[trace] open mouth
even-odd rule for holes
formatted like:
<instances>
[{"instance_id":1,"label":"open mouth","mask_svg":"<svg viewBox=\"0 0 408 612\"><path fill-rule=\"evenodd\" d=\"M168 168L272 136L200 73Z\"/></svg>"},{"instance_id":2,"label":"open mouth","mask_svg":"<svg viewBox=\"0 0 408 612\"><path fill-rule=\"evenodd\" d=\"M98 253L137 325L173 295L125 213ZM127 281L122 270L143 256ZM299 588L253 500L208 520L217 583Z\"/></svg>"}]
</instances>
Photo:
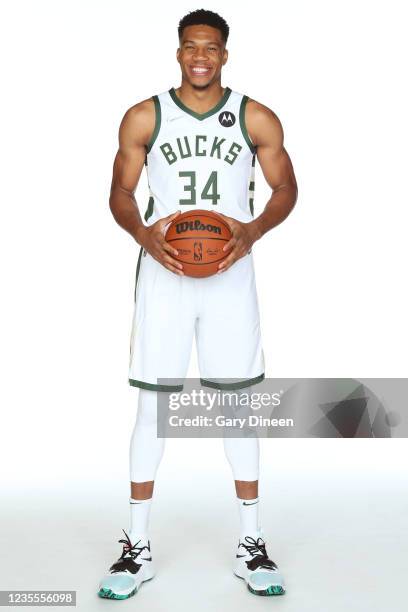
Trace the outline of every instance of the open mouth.
<instances>
[{"instance_id":1,"label":"open mouth","mask_svg":"<svg viewBox=\"0 0 408 612\"><path fill-rule=\"evenodd\" d=\"M197 77L208 76L211 71L211 67L205 66L190 66L190 71L193 76Z\"/></svg>"}]
</instances>

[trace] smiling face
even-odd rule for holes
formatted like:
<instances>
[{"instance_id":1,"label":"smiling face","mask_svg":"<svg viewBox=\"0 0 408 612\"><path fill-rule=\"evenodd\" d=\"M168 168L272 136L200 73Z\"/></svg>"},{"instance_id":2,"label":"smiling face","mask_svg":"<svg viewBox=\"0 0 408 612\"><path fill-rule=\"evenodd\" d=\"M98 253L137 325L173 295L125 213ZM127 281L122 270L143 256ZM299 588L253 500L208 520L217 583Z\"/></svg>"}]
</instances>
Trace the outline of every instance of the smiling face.
<instances>
[{"instance_id":1,"label":"smiling face","mask_svg":"<svg viewBox=\"0 0 408 612\"><path fill-rule=\"evenodd\" d=\"M215 82L220 81L222 66L226 63L228 55L220 30L206 25L194 25L185 27L180 42L180 46L177 52L177 60L180 64L183 81L187 81L191 86L197 89L205 89Z\"/></svg>"}]
</instances>

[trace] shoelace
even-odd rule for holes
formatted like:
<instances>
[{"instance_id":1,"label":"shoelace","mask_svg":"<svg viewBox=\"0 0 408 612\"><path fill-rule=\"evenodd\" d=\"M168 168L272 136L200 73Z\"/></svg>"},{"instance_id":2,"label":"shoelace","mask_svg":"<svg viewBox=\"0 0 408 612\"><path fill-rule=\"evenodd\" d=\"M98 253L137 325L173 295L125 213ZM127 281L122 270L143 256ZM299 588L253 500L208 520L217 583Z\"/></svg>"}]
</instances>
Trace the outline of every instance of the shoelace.
<instances>
[{"instance_id":1,"label":"shoelace","mask_svg":"<svg viewBox=\"0 0 408 612\"><path fill-rule=\"evenodd\" d=\"M266 545L263 539L259 536L256 540L250 536L246 536L244 540L248 543L241 542L238 547L242 546L252 557L252 560L245 562L250 570L254 570L260 567L267 569L277 569L277 565L273 561L269 559L266 550Z\"/></svg>"},{"instance_id":2,"label":"shoelace","mask_svg":"<svg viewBox=\"0 0 408 612\"><path fill-rule=\"evenodd\" d=\"M141 566L135 560L141 553L142 551L146 549L150 551L150 547L147 545L139 547L137 546L141 540L132 545L128 534L122 529L127 539L122 539L117 542L124 544L122 553L119 559L111 566L110 571L112 573L127 571L133 574L137 573Z\"/></svg>"},{"instance_id":3,"label":"shoelace","mask_svg":"<svg viewBox=\"0 0 408 612\"><path fill-rule=\"evenodd\" d=\"M145 549L150 550L147 545L141 547L137 547L137 545L142 540L140 540L133 545L132 544L128 535L123 528L122 530L126 537L126 539L122 539L117 542L124 544L122 554L120 558L121 559L125 558L128 554L133 560Z\"/></svg>"}]
</instances>

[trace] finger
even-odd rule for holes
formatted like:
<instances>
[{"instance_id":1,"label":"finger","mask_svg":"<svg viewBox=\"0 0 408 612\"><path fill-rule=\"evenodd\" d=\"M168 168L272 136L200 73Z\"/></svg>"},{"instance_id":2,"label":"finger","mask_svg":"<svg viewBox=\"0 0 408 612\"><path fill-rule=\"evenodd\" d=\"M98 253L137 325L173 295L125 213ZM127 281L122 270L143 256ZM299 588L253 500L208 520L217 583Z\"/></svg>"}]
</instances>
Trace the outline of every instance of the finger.
<instances>
[{"instance_id":1,"label":"finger","mask_svg":"<svg viewBox=\"0 0 408 612\"><path fill-rule=\"evenodd\" d=\"M227 271L231 266L234 262L232 262L228 265L226 265L222 268L220 269L215 273L218 275L223 273Z\"/></svg>"},{"instance_id":2,"label":"finger","mask_svg":"<svg viewBox=\"0 0 408 612\"><path fill-rule=\"evenodd\" d=\"M241 247L236 247L226 258L224 261L219 264L219 271L224 271L228 268L234 263L245 255L246 253L245 249Z\"/></svg>"},{"instance_id":3,"label":"finger","mask_svg":"<svg viewBox=\"0 0 408 612\"><path fill-rule=\"evenodd\" d=\"M182 264L168 255L167 254L162 257L162 263L166 262L168 264L177 269L182 270L183 268Z\"/></svg>"},{"instance_id":4,"label":"finger","mask_svg":"<svg viewBox=\"0 0 408 612\"><path fill-rule=\"evenodd\" d=\"M178 269L174 267L169 264L163 264L165 268L174 273L181 276L182 275L184 275L184 273L183 271Z\"/></svg>"},{"instance_id":5,"label":"finger","mask_svg":"<svg viewBox=\"0 0 408 612\"><path fill-rule=\"evenodd\" d=\"M167 242L163 234L157 233L156 235L155 233L155 238L157 247L162 251L164 251L168 252L173 255L178 255L178 251Z\"/></svg>"},{"instance_id":6,"label":"finger","mask_svg":"<svg viewBox=\"0 0 408 612\"><path fill-rule=\"evenodd\" d=\"M178 251L174 248L167 242L164 239L161 245L164 250L172 255L178 256Z\"/></svg>"},{"instance_id":7,"label":"finger","mask_svg":"<svg viewBox=\"0 0 408 612\"><path fill-rule=\"evenodd\" d=\"M231 266L236 260L236 258L234 252L232 252L226 259L219 264L217 274L223 272Z\"/></svg>"},{"instance_id":8,"label":"finger","mask_svg":"<svg viewBox=\"0 0 408 612\"><path fill-rule=\"evenodd\" d=\"M232 248L233 248L236 243L236 240L233 238L231 238L224 246L222 250L225 252L226 251Z\"/></svg>"},{"instance_id":9,"label":"finger","mask_svg":"<svg viewBox=\"0 0 408 612\"><path fill-rule=\"evenodd\" d=\"M157 261L163 265L164 265L165 262L170 264L174 267L181 265L178 261L174 259L163 250L159 247L152 250L151 254Z\"/></svg>"},{"instance_id":10,"label":"finger","mask_svg":"<svg viewBox=\"0 0 408 612\"><path fill-rule=\"evenodd\" d=\"M175 266L179 264L168 256L165 257L168 259L164 260L161 253L160 256L153 255L154 258L162 265L167 269L170 271L179 275L184 275L184 272ZM175 265L171 264L174 261Z\"/></svg>"}]
</instances>

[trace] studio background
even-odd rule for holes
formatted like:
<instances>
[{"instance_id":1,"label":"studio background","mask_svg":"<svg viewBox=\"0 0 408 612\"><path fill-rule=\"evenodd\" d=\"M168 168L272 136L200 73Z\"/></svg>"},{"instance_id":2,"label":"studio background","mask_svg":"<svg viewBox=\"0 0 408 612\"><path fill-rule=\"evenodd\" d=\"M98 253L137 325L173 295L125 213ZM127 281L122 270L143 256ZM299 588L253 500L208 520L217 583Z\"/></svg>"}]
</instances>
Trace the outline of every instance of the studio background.
<instances>
[{"instance_id":1,"label":"studio background","mask_svg":"<svg viewBox=\"0 0 408 612\"><path fill-rule=\"evenodd\" d=\"M179 85L180 73L176 58L178 20L188 11L203 7L177 1L140 4L128 1L47 1L3 3L0 45L4 61L1 122L2 210L1 236L2 282L1 353L2 357L1 528L0 589L77 589L79 610L92 610L112 603L96 600L97 580L121 552L117 542L128 525L128 449L136 413L138 391L126 382L138 244L113 221L108 202L119 124L126 110L138 101ZM403 2L289 2L209 3L202 6L220 13L230 23L229 58L221 82L271 107L281 120L300 190L297 205L287 220L256 243L254 251L267 377L407 377L406 274L406 164L407 120L405 9ZM261 519L272 553L287 576L288 595L273 604L285 610L339 609L361 610L404 609L403 551L407 544L406 442L402 440L270 440L261 440ZM251 597L229 567L238 525L232 477L219 440L169 440L158 474L151 520L159 574L137 597L140 610L219 606L224 610L245 609ZM271 194L257 164L255 210L259 215ZM135 195L143 214L148 200L145 174ZM194 347L189 376L198 376ZM180 597L181 579L193 586ZM157 594L166 592L166 601L157 602ZM406 412L406 398L401 398L401 414ZM272 602L256 600L261 608Z\"/></svg>"}]
</instances>

